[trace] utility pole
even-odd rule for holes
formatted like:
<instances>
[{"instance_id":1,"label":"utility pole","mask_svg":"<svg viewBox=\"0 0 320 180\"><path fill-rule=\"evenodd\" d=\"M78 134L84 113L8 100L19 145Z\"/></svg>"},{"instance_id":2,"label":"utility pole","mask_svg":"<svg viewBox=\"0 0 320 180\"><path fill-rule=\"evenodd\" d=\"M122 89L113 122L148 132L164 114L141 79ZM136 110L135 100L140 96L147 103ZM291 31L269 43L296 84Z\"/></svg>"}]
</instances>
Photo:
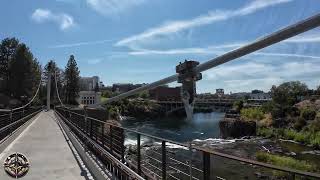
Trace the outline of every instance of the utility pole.
<instances>
[{"instance_id":1,"label":"utility pole","mask_svg":"<svg viewBox=\"0 0 320 180\"><path fill-rule=\"evenodd\" d=\"M50 97L51 83L51 72L48 73L47 89L47 110L50 110Z\"/></svg>"}]
</instances>

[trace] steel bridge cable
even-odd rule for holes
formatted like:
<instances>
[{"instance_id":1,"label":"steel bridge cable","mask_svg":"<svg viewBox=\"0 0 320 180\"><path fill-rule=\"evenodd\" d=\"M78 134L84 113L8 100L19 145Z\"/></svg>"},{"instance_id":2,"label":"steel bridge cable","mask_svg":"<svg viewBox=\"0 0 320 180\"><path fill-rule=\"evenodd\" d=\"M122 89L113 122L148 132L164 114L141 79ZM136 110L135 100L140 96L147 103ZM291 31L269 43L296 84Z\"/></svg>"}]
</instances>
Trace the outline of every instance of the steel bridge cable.
<instances>
[{"instance_id":1,"label":"steel bridge cable","mask_svg":"<svg viewBox=\"0 0 320 180\"><path fill-rule=\"evenodd\" d=\"M226 53L210 60L201 64L195 68L195 71L199 73L228 62L251 53L269 46L287 39L295 36L302 33L320 26L320 13L294 24L287 27L279 30L271 34L246 45ZM147 90L176 81L178 80L178 75L176 74L157 81L121 94L117 96L110 98L102 102L97 104L91 105L88 107L94 107L102 105L128 97L134 95L143 91Z\"/></svg>"},{"instance_id":2,"label":"steel bridge cable","mask_svg":"<svg viewBox=\"0 0 320 180\"><path fill-rule=\"evenodd\" d=\"M40 75L40 79L38 87L36 92L31 100L26 104L20 107L15 108L11 110L12 109L0 109L0 112L8 112L17 110L22 109L26 107L32 103L37 95L38 95L39 90L41 86L42 78ZM40 73L41 75L41 72Z\"/></svg>"},{"instance_id":3,"label":"steel bridge cable","mask_svg":"<svg viewBox=\"0 0 320 180\"><path fill-rule=\"evenodd\" d=\"M55 72L55 84L57 96L59 100L62 107L64 107L64 106L60 98L57 84L56 71Z\"/></svg>"},{"instance_id":4,"label":"steel bridge cable","mask_svg":"<svg viewBox=\"0 0 320 180\"><path fill-rule=\"evenodd\" d=\"M24 104L23 108L27 106L33 102L36 96L37 96L41 86L42 81L42 77L40 75L40 79L38 87L36 92L32 99L25 105Z\"/></svg>"}]
</instances>

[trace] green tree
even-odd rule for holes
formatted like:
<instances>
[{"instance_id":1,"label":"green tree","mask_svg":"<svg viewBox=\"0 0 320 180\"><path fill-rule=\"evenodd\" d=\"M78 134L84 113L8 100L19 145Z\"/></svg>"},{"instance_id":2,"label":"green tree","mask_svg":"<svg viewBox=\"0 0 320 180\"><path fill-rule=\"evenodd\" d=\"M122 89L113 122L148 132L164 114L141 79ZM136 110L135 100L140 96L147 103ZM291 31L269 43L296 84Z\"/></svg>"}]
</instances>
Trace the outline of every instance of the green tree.
<instances>
[{"instance_id":1,"label":"green tree","mask_svg":"<svg viewBox=\"0 0 320 180\"><path fill-rule=\"evenodd\" d=\"M306 96L308 93L308 88L306 84L302 83L299 81L293 81L289 82L286 82L278 86L272 86L271 91L272 98L275 103L285 105L289 105L291 106L300 101L302 97Z\"/></svg>"},{"instance_id":2,"label":"green tree","mask_svg":"<svg viewBox=\"0 0 320 180\"><path fill-rule=\"evenodd\" d=\"M76 99L78 97L79 89L79 78L80 80L79 74L80 72L77 66L76 60L75 59L73 55L71 55L68 61L67 65L65 69L65 76L66 90L66 94L65 99L66 97L66 103L71 104L77 104Z\"/></svg>"},{"instance_id":3,"label":"green tree","mask_svg":"<svg viewBox=\"0 0 320 180\"><path fill-rule=\"evenodd\" d=\"M51 74L51 78L50 93L50 99L54 102L52 103L57 103L59 104L57 97L56 90L55 74L56 74L57 80L57 84L60 96L63 96L63 77L63 73L61 69L59 69L55 62L56 61L51 60L45 65L44 69L43 78L46 81L44 82L48 82L49 74ZM47 99L46 98L46 91L43 98Z\"/></svg>"},{"instance_id":4,"label":"green tree","mask_svg":"<svg viewBox=\"0 0 320 180\"><path fill-rule=\"evenodd\" d=\"M271 94L273 101L274 105L273 106L272 115L274 118L283 117L295 110L292 106L300 101L301 101L302 98L308 94L308 88L305 84L298 81L292 81L290 82L286 82L278 86L272 86L271 90Z\"/></svg>"},{"instance_id":5,"label":"green tree","mask_svg":"<svg viewBox=\"0 0 320 180\"><path fill-rule=\"evenodd\" d=\"M39 81L39 74L40 68L38 62L33 59L33 56L28 47L24 44L19 44L18 48L16 50L13 60L11 60L9 71L10 73L10 81L9 85L11 94L14 98L20 99L22 96L31 97L32 97L33 94L35 89L34 86L38 85Z\"/></svg>"},{"instance_id":6,"label":"green tree","mask_svg":"<svg viewBox=\"0 0 320 180\"><path fill-rule=\"evenodd\" d=\"M237 112L240 112L244 105L244 104L243 100L238 100L234 102L233 107L234 108L235 108Z\"/></svg>"},{"instance_id":7,"label":"green tree","mask_svg":"<svg viewBox=\"0 0 320 180\"><path fill-rule=\"evenodd\" d=\"M112 91L108 90L104 90L102 93L102 97L108 98L112 97L113 93Z\"/></svg>"},{"instance_id":8,"label":"green tree","mask_svg":"<svg viewBox=\"0 0 320 180\"><path fill-rule=\"evenodd\" d=\"M3 87L1 87L0 91L3 92L4 92L8 95L10 95L9 87L10 71L10 64L11 62L14 58L16 50L18 47L19 42L17 39L13 38L7 38L3 40L2 41L0 45L0 80L4 81L3 82Z\"/></svg>"}]
</instances>

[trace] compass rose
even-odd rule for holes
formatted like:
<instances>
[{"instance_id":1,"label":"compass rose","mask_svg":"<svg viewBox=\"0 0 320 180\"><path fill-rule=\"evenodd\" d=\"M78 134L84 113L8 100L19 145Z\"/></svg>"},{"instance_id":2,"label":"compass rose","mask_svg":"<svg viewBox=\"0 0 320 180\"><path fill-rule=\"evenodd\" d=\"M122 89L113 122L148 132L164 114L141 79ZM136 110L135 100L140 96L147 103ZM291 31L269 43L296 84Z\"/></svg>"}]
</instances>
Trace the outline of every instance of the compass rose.
<instances>
[{"instance_id":1,"label":"compass rose","mask_svg":"<svg viewBox=\"0 0 320 180\"><path fill-rule=\"evenodd\" d=\"M28 160L25 156L21 154L16 152L17 153L12 154L6 158L5 162L4 163L4 169L8 175L17 179L18 178L22 177L28 172L30 165Z\"/></svg>"}]
</instances>

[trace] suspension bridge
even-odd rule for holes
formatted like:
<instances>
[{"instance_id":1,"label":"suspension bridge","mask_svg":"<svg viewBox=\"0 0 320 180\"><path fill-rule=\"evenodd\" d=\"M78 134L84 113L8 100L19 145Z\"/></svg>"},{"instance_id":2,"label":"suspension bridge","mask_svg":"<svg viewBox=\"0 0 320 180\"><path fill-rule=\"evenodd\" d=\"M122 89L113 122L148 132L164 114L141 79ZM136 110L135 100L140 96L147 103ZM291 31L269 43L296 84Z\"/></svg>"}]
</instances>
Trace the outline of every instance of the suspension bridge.
<instances>
[{"instance_id":1,"label":"suspension bridge","mask_svg":"<svg viewBox=\"0 0 320 180\"><path fill-rule=\"evenodd\" d=\"M256 169L269 175L276 171L287 174L290 179L303 178L320 179L320 174L281 167L227 154L221 153L191 144L181 143L157 137L129 129L88 116L89 109L131 96L138 93L158 86L177 81L182 84L182 93L183 105L190 120L193 111L196 82L201 79L201 72L236 59L320 26L320 13L307 19L282 29L242 47L231 51L201 64L195 61L187 61L176 66L177 73L171 76L108 99L103 102L87 107L80 111L74 111L62 103L57 87L56 91L60 104L50 111L50 78L48 78L47 108L33 106L32 102L38 94L41 83L41 79L38 88L33 98L24 106L12 109L0 109L0 136L1 140L0 149L0 158L2 163L10 154L18 152L26 156L30 161L30 171L22 178L29 179L132 179L226 179L223 175L218 173L219 163L231 161L230 168L223 170L228 174L236 178L256 179ZM136 136L135 149L128 154L128 148L124 143L127 133ZM158 143L153 147L149 147L147 151L143 145L142 137L146 137ZM12 167L15 172L25 167L16 162ZM5 172L0 170L0 179L12 179ZM174 151L169 147L173 145L180 147L180 151ZM234 169L234 164L242 165L242 169Z\"/></svg>"}]
</instances>

